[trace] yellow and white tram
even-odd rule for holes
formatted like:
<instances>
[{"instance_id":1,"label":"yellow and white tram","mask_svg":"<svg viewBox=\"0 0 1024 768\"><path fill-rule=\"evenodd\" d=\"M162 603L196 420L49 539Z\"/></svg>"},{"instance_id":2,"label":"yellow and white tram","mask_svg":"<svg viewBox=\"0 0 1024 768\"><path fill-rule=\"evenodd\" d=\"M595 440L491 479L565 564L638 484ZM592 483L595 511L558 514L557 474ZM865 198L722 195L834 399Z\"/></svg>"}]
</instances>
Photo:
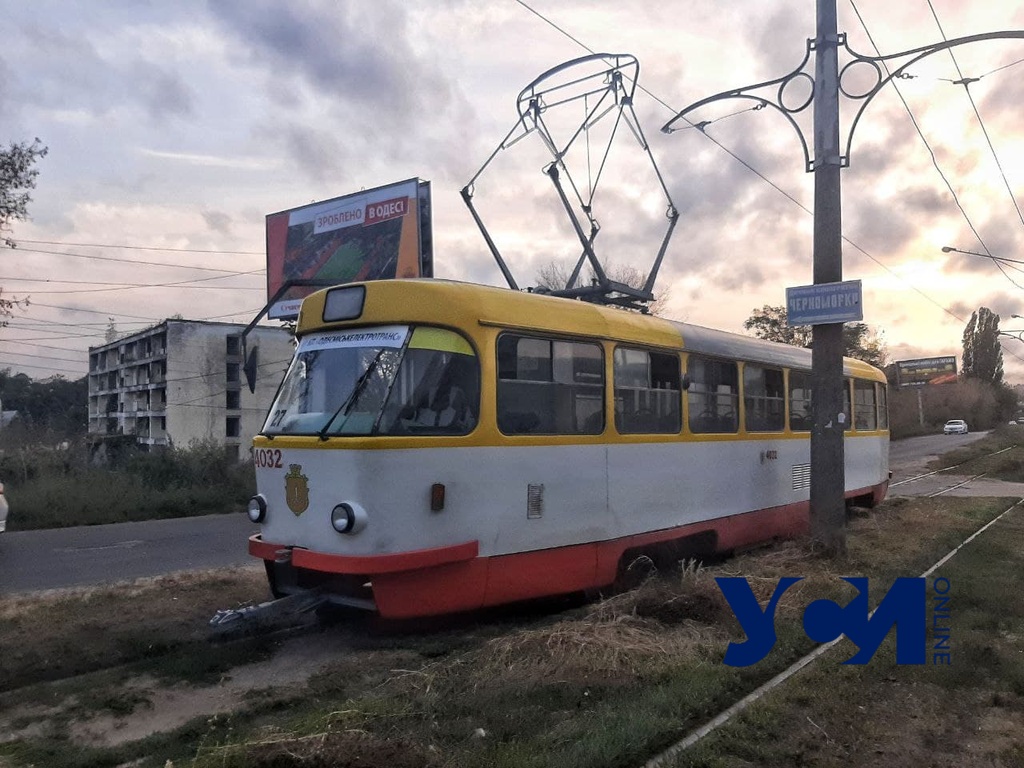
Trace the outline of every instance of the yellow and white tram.
<instances>
[{"instance_id":1,"label":"yellow and white tram","mask_svg":"<svg viewBox=\"0 0 1024 768\"><path fill-rule=\"evenodd\" d=\"M258 494L250 501L249 516L262 527L250 540L250 554L265 560L272 591L279 596L318 587L335 603L363 607L393 619L440 614L609 586L636 555L733 550L809 529L810 351L562 298L438 280L395 280L341 286L317 292L303 302L297 328L298 347L263 429L254 441ZM846 497L871 505L884 498L889 481L886 381L881 371L857 360L846 359Z\"/></svg>"}]
</instances>

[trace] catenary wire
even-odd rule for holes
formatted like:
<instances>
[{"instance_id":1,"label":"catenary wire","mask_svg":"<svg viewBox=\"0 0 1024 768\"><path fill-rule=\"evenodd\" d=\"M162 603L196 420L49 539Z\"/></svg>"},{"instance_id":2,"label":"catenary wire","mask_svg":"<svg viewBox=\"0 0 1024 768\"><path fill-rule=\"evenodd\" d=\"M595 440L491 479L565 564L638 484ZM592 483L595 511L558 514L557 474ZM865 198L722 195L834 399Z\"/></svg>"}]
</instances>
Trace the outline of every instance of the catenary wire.
<instances>
[{"instance_id":1,"label":"catenary wire","mask_svg":"<svg viewBox=\"0 0 1024 768\"><path fill-rule=\"evenodd\" d=\"M843 234L842 239L857 251L908 286L918 294L948 315L962 323L967 322L955 312L930 296L908 279L885 264L847 236ZM705 137L806 213L813 216L813 212L799 201L747 162L706 132L700 131ZM592 54L596 52L522 0L515 0L518 4L582 48ZM678 114L678 110L637 82L638 88L674 114ZM972 230L978 237L979 242L983 242L961 206L955 193L947 180L947 185L957 205L960 209ZM902 94L898 94L919 133L924 140L920 129ZM925 141L932 156L933 163L940 174L945 179L930 147ZM684 118L691 127L697 127L692 121ZM1024 360L1011 352L1008 354L1020 360ZM860 14L854 4L854 9L860 19Z\"/></svg>"}]
</instances>

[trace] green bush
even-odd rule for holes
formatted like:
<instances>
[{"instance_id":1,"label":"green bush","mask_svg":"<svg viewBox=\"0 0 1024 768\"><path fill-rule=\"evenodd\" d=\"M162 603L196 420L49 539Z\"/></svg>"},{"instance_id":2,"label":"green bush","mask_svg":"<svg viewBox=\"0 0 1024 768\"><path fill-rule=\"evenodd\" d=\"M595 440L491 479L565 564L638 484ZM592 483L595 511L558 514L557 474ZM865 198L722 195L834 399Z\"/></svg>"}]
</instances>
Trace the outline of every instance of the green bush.
<instances>
[{"instance_id":1,"label":"green bush","mask_svg":"<svg viewBox=\"0 0 1024 768\"><path fill-rule=\"evenodd\" d=\"M36 447L7 451L0 458L0 473L11 508L8 524L11 531L180 517L241 511L256 489L252 462L239 462L226 454L222 446L212 443L198 443L186 448L153 453L132 452L107 467L88 464L84 445L60 451Z\"/></svg>"}]
</instances>

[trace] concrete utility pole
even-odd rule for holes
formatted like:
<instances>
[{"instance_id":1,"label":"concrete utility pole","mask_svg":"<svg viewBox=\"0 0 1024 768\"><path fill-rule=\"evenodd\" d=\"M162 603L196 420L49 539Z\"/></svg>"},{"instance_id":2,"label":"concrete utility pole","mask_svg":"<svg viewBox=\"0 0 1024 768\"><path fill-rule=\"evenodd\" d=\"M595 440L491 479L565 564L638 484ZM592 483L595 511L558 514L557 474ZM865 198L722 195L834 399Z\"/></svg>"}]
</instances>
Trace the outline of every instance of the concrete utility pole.
<instances>
[{"instance_id":1,"label":"concrete utility pole","mask_svg":"<svg viewBox=\"0 0 1024 768\"><path fill-rule=\"evenodd\" d=\"M847 426L843 408L843 323L812 326L812 413L810 499L811 540L831 554L840 554L846 551L844 445L844 431ZM815 45L815 84L813 97L814 175L813 284L842 282L841 166L839 130L838 37L835 0L817 0L817 19Z\"/></svg>"},{"instance_id":2,"label":"concrete utility pole","mask_svg":"<svg viewBox=\"0 0 1024 768\"><path fill-rule=\"evenodd\" d=\"M755 102L755 110L771 106L792 125L802 145L806 171L815 173L813 245L813 284L842 283L842 234L840 169L849 165L853 133L866 107L879 90L926 56L968 43L1002 39L1024 39L1024 29L977 34L883 56L865 56L850 49L845 34L837 34L836 0L816 0L816 37L808 42L805 58L793 72L776 79L715 94L688 106L662 127L664 133L676 132L679 121L705 132L710 122L691 123L685 115L710 103L730 98ZM812 337L812 410L810 503L812 538L827 552L838 555L846 549L844 448L843 433L846 428L843 396L842 323L813 324ZM860 103L846 133L844 152L840 145L839 95ZM843 74L855 68L874 81L872 86L854 91L843 89ZM813 103L813 148L809 148L804 132L794 117ZM803 100L794 84L811 83L812 97ZM840 48L850 60L839 70ZM814 51L813 78L805 69ZM967 88L974 78L966 78L953 84Z\"/></svg>"}]
</instances>

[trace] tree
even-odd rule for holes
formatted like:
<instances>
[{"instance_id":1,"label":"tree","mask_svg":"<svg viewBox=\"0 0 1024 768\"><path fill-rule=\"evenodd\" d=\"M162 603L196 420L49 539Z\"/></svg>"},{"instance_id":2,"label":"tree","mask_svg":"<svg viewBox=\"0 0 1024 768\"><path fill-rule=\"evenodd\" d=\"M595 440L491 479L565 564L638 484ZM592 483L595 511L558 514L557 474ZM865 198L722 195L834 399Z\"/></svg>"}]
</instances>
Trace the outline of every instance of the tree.
<instances>
[{"instance_id":1,"label":"tree","mask_svg":"<svg viewBox=\"0 0 1024 768\"><path fill-rule=\"evenodd\" d=\"M755 336L762 339L807 348L812 346L812 330L810 326L788 326L787 321L787 312L785 306L775 306L765 305L760 309L755 309L743 325L746 330L753 330ZM843 331L844 355L858 359L880 368L886 367L887 359L887 348L881 336L866 323L844 323Z\"/></svg>"},{"instance_id":2,"label":"tree","mask_svg":"<svg viewBox=\"0 0 1024 768\"><path fill-rule=\"evenodd\" d=\"M37 382L23 373L13 374L10 368L0 370L0 400L4 410L17 410L20 418L37 438L55 436L68 437L84 435L87 429L88 415L88 377L72 381L58 375Z\"/></svg>"},{"instance_id":3,"label":"tree","mask_svg":"<svg viewBox=\"0 0 1024 768\"><path fill-rule=\"evenodd\" d=\"M1002 384L1003 376L1003 366L1002 351L999 341L999 315L993 313L986 307L980 307L971 317L963 333L962 376L970 378L975 378L998 385Z\"/></svg>"},{"instance_id":4,"label":"tree","mask_svg":"<svg viewBox=\"0 0 1024 768\"><path fill-rule=\"evenodd\" d=\"M755 336L762 339L795 346L809 348L811 344L811 326L791 326L787 324L787 313L785 307L765 305L760 309L755 309L743 325L746 330L753 330Z\"/></svg>"},{"instance_id":5,"label":"tree","mask_svg":"<svg viewBox=\"0 0 1024 768\"><path fill-rule=\"evenodd\" d=\"M570 275L570 270L564 265L553 261L539 269L536 279L538 288L553 290L561 290L566 288ZM647 277L635 267L629 265L621 266L609 263L604 269L610 280L638 289L643 288ZM670 291L666 290L656 294L654 301L647 306L651 315L661 316L665 310L665 306L670 295ZM597 279L591 269L587 279L593 282ZM576 286L585 283L582 275L577 279Z\"/></svg>"},{"instance_id":6,"label":"tree","mask_svg":"<svg viewBox=\"0 0 1024 768\"><path fill-rule=\"evenodd\" d=\"M48 150L37 137L32 143L11 143L9 149L0 151L0 234L8 247L17 247L9 234L13 221L28 219L27 207L31 199L30 190L34 189L38 172L34 165L37 160L46 156Z\"/></svg>"},{"instance_id":7,"label":"tree","mask_svg":"<svg viewBox=\"0 0 1024 768\"><path fill-rule=\"evenodd\" d=\"M12 221L27 219L28 204L31 200L30 190L34 188L38 171L34 166L35 162L46 155L48 150L37 138L31 143L11 143L9 149L0 151L0 238L6 246L13 248L17 245L10 235ZM0 294L0 318L10 317L14 307L19 301L4 298ZM2 320L0 326L6 325L6 320Z\"/></svg>"}]
</instances>

